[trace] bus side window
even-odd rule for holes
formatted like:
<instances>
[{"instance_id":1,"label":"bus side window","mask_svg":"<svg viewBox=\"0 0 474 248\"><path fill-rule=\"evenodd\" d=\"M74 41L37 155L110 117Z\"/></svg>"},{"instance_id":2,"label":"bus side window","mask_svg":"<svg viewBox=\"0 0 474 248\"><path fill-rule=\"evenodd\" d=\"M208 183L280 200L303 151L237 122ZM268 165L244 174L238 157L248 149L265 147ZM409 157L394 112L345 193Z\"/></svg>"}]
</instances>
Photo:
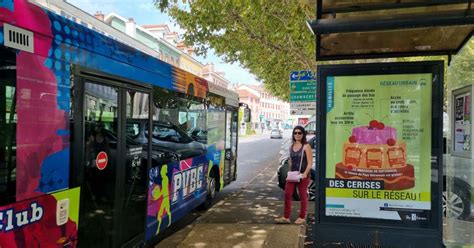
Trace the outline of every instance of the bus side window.
<instances>
[{"instance_id":1,"label":"bus side window","mask_svg":"<svg viewBox=\"0 0 474 248\"><path fill-rule=\"evenodd\" d=\"M2 55L0 58L0 112L0 205L15 202L16 190L16 125L17 121L16 106L16 74L15 59L16 57L14 51L4 48L0 48L0 52Z\"/></svg>"},{"instance_id":2,"label":"bus side window","mask_svg":"<svg viewBox=\"0 0 474 248\"><path fill-rule=\"evenodd\" d=\"M179 93L170 91L156 86L153 93L154 110L153 108L152 148L155 154L162 154L158 162L153 164L159 164L168 161L172 161L181 160L204 154L206 148L204 144L207 139L206 134L206 107L203 101L199 99ZM191 136L193 131L203 130L203 132L195 132L200 134L199 138L200 144L196 144L195 140Z\"/></svg>"}]
</instances>

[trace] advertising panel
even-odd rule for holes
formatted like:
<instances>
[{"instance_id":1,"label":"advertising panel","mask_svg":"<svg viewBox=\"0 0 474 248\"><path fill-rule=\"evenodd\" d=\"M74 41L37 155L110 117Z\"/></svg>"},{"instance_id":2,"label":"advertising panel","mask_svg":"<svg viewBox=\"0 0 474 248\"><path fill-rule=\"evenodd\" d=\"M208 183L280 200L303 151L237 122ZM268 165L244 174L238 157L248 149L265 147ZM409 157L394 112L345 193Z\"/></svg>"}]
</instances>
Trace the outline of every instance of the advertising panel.
<instances>
[{"instance_id":1,"label":"advertising panel","mask_svg":"<svg viewBox=\"0 0 474 248\"><path fill-rule=\"evenodd\" d=\"M453 154L460 156L470 157L471 153L471 91L465 92L454 96L454 126L453 149Z\"/></svg>"},{"instance_id":2,"label":"advertising panel","mask_svg":"<svg viewBox=\"0 0 474 248\"><path fill-rule=\"evenodd\" d=\"M148 189L148 193L146 233L145 238L148 241L175 222L180 219L192 209L203 202L207 194L205 177L208 172L209 161L206 157L206 155L202 155L184 160L173 162L157 167L152 167L149 172L149 176L150 180Z\"/></svg>"},{"instance_id":3,"label":"advertising panel","mask_svg":"<svg viewBox=\"0 0 474 248\"><path fill-rule=\"evenodd\" d=\"M309 122L309 118L298 118L298 125L303 126Z\"/></svg>"},{"instance_id":4,"label":"advertising panel","mask_svg":"<svg viewBox=\"0 0 474 248\"><path fill-rule=\"evenodd\" d=\"M420 73L418 74L404 74L333 76L327 77L326 128L326 148L325 215L330 216L393 220L408 222L430 222L431 199L432 109L432 73Z\"/></svg>"},{"instance_id":5,"label":"advertising panel","mask_svg":"<svg viewBox=\"0 0 474 248\"><path fill-rule=\"evenodd\" d=\"M45 195L0 207L0 247L76 247L77 237L79 210L80 188L72 189Z\"/></svg>"}]
</instances>

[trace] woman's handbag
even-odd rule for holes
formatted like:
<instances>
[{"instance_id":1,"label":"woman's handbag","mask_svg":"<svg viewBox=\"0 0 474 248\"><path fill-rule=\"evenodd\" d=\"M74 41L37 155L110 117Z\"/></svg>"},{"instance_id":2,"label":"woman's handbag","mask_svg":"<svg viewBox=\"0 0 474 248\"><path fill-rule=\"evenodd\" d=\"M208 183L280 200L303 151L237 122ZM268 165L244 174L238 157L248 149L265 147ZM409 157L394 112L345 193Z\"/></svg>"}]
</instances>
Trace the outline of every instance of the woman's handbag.
<instances>
[{"instance_id":1,"label":"woman's handbag","mask_svg":"<svg viewBox=\"0 0 474 248\"><path fill-rule=\"evenodd\" d=\"M298 171L288 171L286 179L286 181L291 182L299 182L301 180L302 176L301 172L300 172L302 164L303 157L305 154L304 155L305 150L304 149L304 144L303 147L301 156L300 165ZM290 170L292 169L290 168L289 168ZM292 149L291 147L290 149Z\"/></svg>"},{"instance_id":2,"label":"woman's handbag","mask_svg":"<svg viewBox=\"0 0 474 248\"><path fill-rule=\"evenodd\" d=\"M301 178L301 173L298 171L288 171L287 178L286 176L286 181L291 182L299 182Z\"/></svg>"}]
</instances>

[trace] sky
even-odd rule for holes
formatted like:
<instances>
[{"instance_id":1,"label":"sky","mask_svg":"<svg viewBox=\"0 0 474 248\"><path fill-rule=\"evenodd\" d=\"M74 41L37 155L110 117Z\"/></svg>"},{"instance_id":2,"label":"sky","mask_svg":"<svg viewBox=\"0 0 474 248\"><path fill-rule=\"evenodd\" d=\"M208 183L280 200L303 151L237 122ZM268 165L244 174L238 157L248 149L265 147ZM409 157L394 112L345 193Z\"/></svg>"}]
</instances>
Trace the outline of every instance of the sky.
<instances>
[{"instance_id":1,"label":"sky","mask_svg":"<svg viewBox=\"0 0 474 248\"><path fill-rule=\"evenodd\" d=\"M106 15L113 12L127 19L132 17L138 25L153 24L168 24L171 30L179 33L183 32L178 25L174 23L172 19L165 13L161 13L153 4L153 0L67 0L67 2L76 6L92 15L99 11ZM214 54L212 50L207 52L207 57L196 57L197 60L204 64L213 62L217 71L222 71L225 73L225 77L233 84L241 83L257 85L261 83L256 80L258 79L246 69L242 68L238 63L231 64L223 62L223 60Z\"/></svg>"}]
</instances>

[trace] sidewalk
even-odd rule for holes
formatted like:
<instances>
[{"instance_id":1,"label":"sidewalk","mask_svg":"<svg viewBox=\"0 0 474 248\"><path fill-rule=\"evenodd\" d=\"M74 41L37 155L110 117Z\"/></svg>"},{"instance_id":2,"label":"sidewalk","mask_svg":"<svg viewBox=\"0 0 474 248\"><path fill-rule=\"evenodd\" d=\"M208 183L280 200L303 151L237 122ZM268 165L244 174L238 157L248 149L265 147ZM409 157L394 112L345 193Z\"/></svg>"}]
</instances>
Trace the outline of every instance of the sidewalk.
<instances>
[{"instance_id":1,"label":"sidewalk","mask_svg":"<svg viewBox=\"0 0 474 248\"><path fill-rule=\"evenodd\" d=\"M294 224L288 225L279 225L273 223L273 219L279 214L282 207L277 201L259 201L234 200L221 202L198 220L198 222L183 241L178 247L302 247L305 228Z\"/></svg>"},{"instance_id":2,"label":"sidewalk","mask_svg":"<svg viewBox=\"0 0 474 248\"><path fill-rule=\"evenodd\" d=\"M164 240L156 246L156 248L167 247L263 247L269 247L274 248L283 247L303 247L306 228L304 225L286 224L275 224L274 218L281 216L283 212L283 191L276 186L274 175L275 170L274 166L269 166L257 176L247 185L241 189L215 205L199 218L191 225L183 229ZM299 202L293 202L292 220L296 219L297 214L299 210ZM310 202L307 210L314 213L314 202Z\"/></svg>"},{"instance_id":3,"label":"sidewalk","mask_svg":"<svg viewBox=\"0 0 474 248\"><path fill-rule=\"evenodd\" d=\"M240 199L226 200L219 203L198 219L196 224L187 227L158 244L156 248L167 247L255 247L303 247L306 228L302 225L288 224L274 224L273 219L282 213L283 206L283 202L275 200L267 201L257 200L251 201ZM293 202L296 208L297 202ZM295 214L299 207L294 212Z\"/></svg>"}]
</instances>

